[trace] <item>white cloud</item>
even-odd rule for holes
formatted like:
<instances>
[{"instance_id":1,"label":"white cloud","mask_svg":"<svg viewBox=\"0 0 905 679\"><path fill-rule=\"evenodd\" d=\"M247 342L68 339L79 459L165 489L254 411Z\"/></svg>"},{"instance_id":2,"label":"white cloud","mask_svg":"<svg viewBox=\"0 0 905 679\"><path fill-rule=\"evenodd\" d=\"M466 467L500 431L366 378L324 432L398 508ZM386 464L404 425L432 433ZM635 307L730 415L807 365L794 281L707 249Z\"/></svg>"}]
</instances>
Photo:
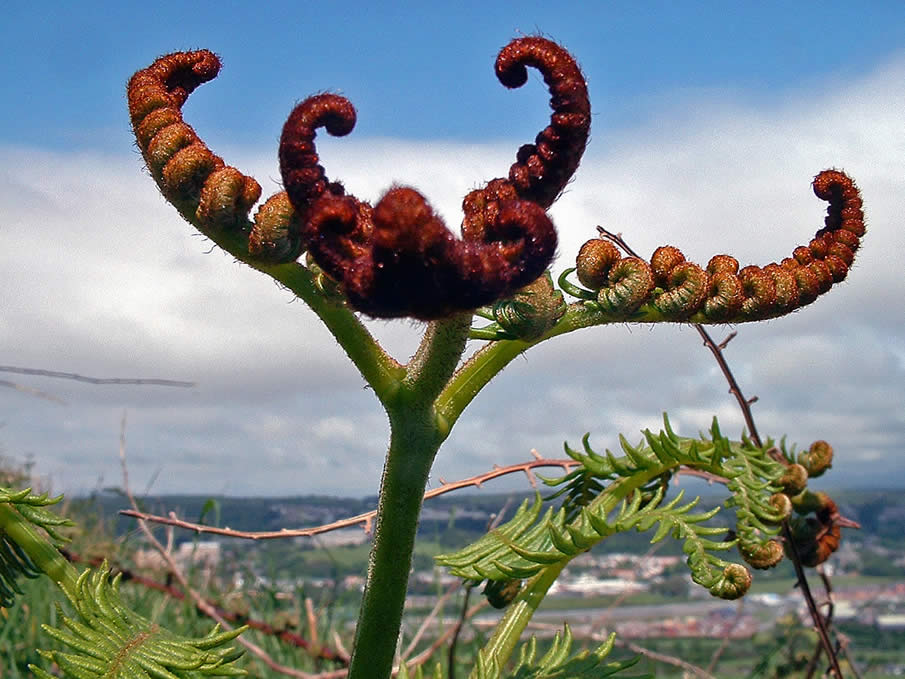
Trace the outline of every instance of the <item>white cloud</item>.
<instances>
[{"instance_id":1,"label":"white cloud","mask_svg":"<svg viewBox=\"0 0 905 679\"><path fill-rule=\"evenodd\" d=\"M165 205L135 155L72 154L0 148L0 288L4 290L0 338L5 363L110 376L165 377L198 381L194 389L95 387L41 379L14 378L68 399L67 408L1 389L6 422L0 436L9 455L31 454L62 490L90 488L102 474L107 484L118 482L116 452L120 411L129 408L129 449L137 486L160 470L156 490L376 493L388 425L374 398L310 312L269 280L214 251ZM721 250L758 264L782 257L812 236L826 209L809 190L809 178L826 166L842 166L856 178L864 193L870 228L849 281L800 313L764 324L741 327L727 354L747 394L761 397L754 409L763 434L784 434L804 445L823 437L837 445L839 481L905 482L899 454L905 430L905 346L901 311L905 137L901 135L905 95L905 62L897 61L853 84L835 83L824 92L802 92L758 107L719 103L711 94L665 109L653 122L613 138L595 137L577 177L551 212L560 231L560 271L598 223L623 234L644 255L668 241L700 263ZM516 361L471 405L439 456L433 477L455 478L526 458L531 447L558 456L564 439L577 446L587 430L596 448L615 447L617 433L658 426L664 408L685 434L707 428L716 413L728 432L737 433L743 424L719 374L691 328L618 326L588 330L550 342ZM505 173L518 145L358 140L353 137L321 144L327 171L360 197L374 200L394 182L411 183L425 193L451 226L458 224L462 195L482 182ZM369 325L402 360L416 347L420 325L405 321ZM278 189L272 155L216 149L265 184L265 194Z\"/></svg>"}]
</instances>

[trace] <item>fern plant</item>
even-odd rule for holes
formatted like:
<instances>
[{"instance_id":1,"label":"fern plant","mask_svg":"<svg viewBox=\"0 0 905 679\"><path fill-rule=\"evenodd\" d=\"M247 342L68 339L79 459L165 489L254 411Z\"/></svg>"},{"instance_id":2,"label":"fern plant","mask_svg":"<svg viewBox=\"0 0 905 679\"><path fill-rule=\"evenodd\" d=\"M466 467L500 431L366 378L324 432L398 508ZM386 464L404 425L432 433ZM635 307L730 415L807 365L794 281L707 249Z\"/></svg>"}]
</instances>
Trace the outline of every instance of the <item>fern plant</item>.
<instances>
[{"instance_id":1,"label":"fern plant","mask_svg":"<svg viewBox=\"0 0 905 679\"><path fill-rule=\"evenodd\" d=\"M168 54L136 73L128 83L128 109L139 150L162 194L190 224L233 257L279 282L315 311L387 412L390 430L370 563L348 675L351 679L390 677L402 615L421 500L435 455L470 402L510 362L532 347L572 331L613 323L740 323L782 316L811 303L847 276L865 230L860 194L851 179L840 170L824 170L812 181L815 195L828 203L827 217L812 239L776 264L740 266L736 258L718 253L703 266L690 262L673 246L658 247L649 260L625 254L606 238L591 237L576 255L575 264L554 282L549 273L558 237L548 213L579 165L590 131L590 105L584 76L568 51L543 37L521 37L502 48L495 65L497 77L509 89L526 84L529 67L539 70L550 93L551 119L534 141L521 147L507 174L464 196L461 239L452 234L418 191L396 185L373 206L353 196L321 166L314 139L319 128L340 137L353 130L357 113L348 99L324 93L305 99L290 113L278 144L283 190L259 204L261 185L213 153L184 119L181 108L195 89L218 75L220 59L207 50ZM566 449L578 468L560 478L547 480L559 505L543 511L541 499L522 507L513 519L470 546L439 560L466 580L489 580L488 589L508 611L475 662L473 677L625 677L631 663L605 663L612 642L572 655L569 629L539 658L535 640L528 639L513 669L506 669L532 613L569 560L618 531L653 530L653 540L680 539L693 579L717 597L735 598L747 591L752 576L733 554L757 568L770 567L789 549L816 564L838 541L838 515L828 498L806 492L807 473L826 463L826 446L819 446L796 462L782 449L724 437L715 421L708 434L690 439L675 434L664 417L664 430L633 445L623 438L617 452L594 452L586 435L581 450ZM74 611L51 636L72 649L45 654L70 677L186 677L235 674L234 630L192 640L161 630L123 606L105 568L80 573L61 556L55 522L39 508L45 500L6 490L0 498L2 597L16 595L15 578L44 572L62 587ZM666 482L685 469L725 482L736 527L731 534L708 523L715 512L696 512L697 499L665 499ZM362 318L412 318L426 323L418 350L406 363L395 360L372 336ZM485 344L464 361L468 339ZM793 508L804 516L796 525L786 521ZM781 544L778 524L792 526Z\"/></svg>"}]
</instances>

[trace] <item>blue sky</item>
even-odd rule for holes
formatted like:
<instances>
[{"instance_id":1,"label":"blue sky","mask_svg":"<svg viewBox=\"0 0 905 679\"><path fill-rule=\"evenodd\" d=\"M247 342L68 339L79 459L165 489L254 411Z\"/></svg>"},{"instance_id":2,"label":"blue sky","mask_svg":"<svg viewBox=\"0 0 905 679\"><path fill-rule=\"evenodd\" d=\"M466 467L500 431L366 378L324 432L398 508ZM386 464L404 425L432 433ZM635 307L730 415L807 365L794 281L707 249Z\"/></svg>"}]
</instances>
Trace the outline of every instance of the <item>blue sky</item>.
<instances>
[{"instance_id":1,"label":"blue sky","mask_svg":"<svg viewBox=\"0 0 905 679\"><path fill-rule=\"evenodd\" d=\"M672 3L520 3L465 2L441 7L434 3L323 3L269 2L261 9L239 2L156 3L49 3L39 10L31 3L11 3L0 29L6 53L0 68L10 100L0 113L0 141L56 148L109 148L129 131L122 116L123 88L128 75L161 52L207 47L221 55L226 65L216 84L192 104L195 123L236 144L271 145L294 101L321 90L340 90L361 109L357 135L421 139L488 140L531 135L546 113L546 101L534 93L504 91L493 77L492 62L497 50L515 35L541 32L561 42L577 55L590 80L598 137L612 127L629 127L669 105L663 98L729 88L743 99L781 99L799 88L865 72L905 45L905 12L900 3ZM532 115L512 116L512 112L525 105Z\"/></svg>"},{"instance_id":2,"label":"blue sky","mask_svg":"<svg viewBox=\"0 0 905 679\"><path fill-rule=\"evenodd\" d=\"M624 234L643 253L669 241L699 263L721 250L762 265L810 239L825 210L807 186L813 174L830 165L848 169L863 188L870 231L847 283L792 317L739 329L729 356L746 391L760 397L756 412L762 431L803 443L826 437L839 451L838 480L859 485L905 485L900 453L905 430L905 361L899 261L905 242L900 225L905 192L905 9L901 3L558 3L461 3L454 9L412 3L380 8L371 3L273 3L254 11L245 3L93 3L5 6L0 117L0 363L112 377L167 377L199 382L193 390L105 387L4 375L67 401L67 406L0 388L1 452L18 460L30 455L55 488L74 492L118 482L118 427L125 408L133 479L158 491L375 493L387 426L376 403L310 314L268 281L213 251L162 201L134 149L125 108L125 81L167 51L205 47L220 53L225 66L216 80L195 91L185 108L186 118L217 153L261 181L266 196L277 189L276 139L292 105L312 92L339 91L358 107L358 126L347 139L321 141L327 171L362 198L374 200L394 182L416 185L454 226L463 193L506 171L517 149L543 127L549 111L540 76L516 92L501 87L492 73L496 51L514 36L540 32L561 42L577 57L589 82L593 110L592 139L581 169L551 213L560 232L559 271L600 222ZM616 434L656 426L664 408L683 431L695 432L719 414L726 431L739 432L742 422L715 368L690 328L618 326L579 333L538 348L509 368L468 410L438 458L435 474L451 480L526 458L531 447L553 457L588 430L599 446L615 445ZM374 323L375 330L402 360L418 341L418 324Z\"/></svg>"}]
</instances>

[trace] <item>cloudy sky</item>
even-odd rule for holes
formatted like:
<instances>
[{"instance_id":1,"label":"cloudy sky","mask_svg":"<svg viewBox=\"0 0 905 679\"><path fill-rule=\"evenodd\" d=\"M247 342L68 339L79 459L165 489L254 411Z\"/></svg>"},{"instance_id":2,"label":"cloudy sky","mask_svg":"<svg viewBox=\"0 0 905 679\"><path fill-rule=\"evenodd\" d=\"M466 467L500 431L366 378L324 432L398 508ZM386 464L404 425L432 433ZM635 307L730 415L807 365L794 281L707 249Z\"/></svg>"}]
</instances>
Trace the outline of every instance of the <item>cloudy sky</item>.
<instances>
[{"instance_id":1,"label":"cloudy sky","mask_svg":"<svg viewBox=\"0 0 905 679\"><path fill-rule=\"evenodd\" d=\"M746 393L760 397L754 410L761 433L805 444L823 437L837 448L837 465L823 485L905 486L905 356L902 255L905 250L905 8L899 3L836 3L721 3L591 3L551 10L552 3L460 3L457 9L433 10L418 2L377 10L374 3L269 3L254 12L247 3L198 3L132 9L129 3L84 3L35 9L18 2L4 8L0 143L0 364L112 377L169 378L197 382L194 388L99 386L3 373L0 378L52 394L66 405L8 388L0 388L0 452L20 462L30 457L58 491L81 492L118 483L119 419L126 410L130 469L136 490L245 494L376 494L388 428L379 405L314 316L268 279L241 266L193 232L160 197L130 139L123 87L130 74L168 51L206 47L222 55L223 73L192 95L184 114L216 153L259 180L267 195L279 189L275 147L282 124L295 101L326 89L347 95L358 108L358 128L346 139L320 141L327 172L360 197L375 201L392 182L414 185L455 226L463 193L507 171L517 149L545 125L547 95L537 74L518 92L507 91L494 80L492 66L497 50L514 36L543 32L575 53L589 81L594 116L591 143L573 183L551 212L560 234L560 272L599 223L621 233L643 254L670 242L700 264L719 251L759 265L786 256L820 226L826 206L810 192L810 178L824 167L842 167L856 178L864 194L869 231L847 282L790 318L739 327L727 354ZM618 326L587 330L549 342L515 361L467 410L435 462L435 477L455 479L528 458L531 448L553 457L587 431L598 448L615 445L616 435L655 426L666 409L682 434L705 429L716 414L727 432L741 432L742 420L713 361L689 326ZM424 326L405 321L374 323L374 331L400 360L413 350Z\"/></svg>"}]
</instances>

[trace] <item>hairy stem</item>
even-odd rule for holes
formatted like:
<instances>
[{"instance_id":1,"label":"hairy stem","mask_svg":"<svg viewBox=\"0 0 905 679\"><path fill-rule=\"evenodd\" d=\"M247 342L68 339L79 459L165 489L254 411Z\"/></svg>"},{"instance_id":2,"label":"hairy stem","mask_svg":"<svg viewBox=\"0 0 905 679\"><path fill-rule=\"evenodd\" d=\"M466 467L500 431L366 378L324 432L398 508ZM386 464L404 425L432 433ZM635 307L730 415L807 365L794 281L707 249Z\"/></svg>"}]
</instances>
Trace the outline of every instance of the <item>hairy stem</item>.
<instances>
[{"instance_id":1,"label":"hairy stem","mask_svg":"<svg viewBox=\"0 0 905 679\"><path fill-rule=\"evenodd\" d=\"M36 532L28 521L24 518L8 504L0 502L0 533L6 534L11 541L19 545L37 567L52 580L64 588L74 591L79 574L74 566L44 537Z\"/></svg>"},{"instance_id":2,"label":"hairy stem","mask_svg":"<svg viewBox=\"0 0 905 679\"><path fill-rule=\"evenodd\" d=\"M391 440L382 478L374 540L369 562L368 578L360 611L349 675L349 679L389 677L401 622L423 493L434 457L442 441L430 409L421 408L417 410L410 409L391 419Z\"/></svg>"},{"instance_id":3,"label":"hairy stem","mask_svg":"<svg viewBox=\"0 0 905 679\"><path fill-rule=\"evenodd\" d=\"M220 247L244 263L274 279L307 304L322 321L374 391L379 400L383 402L394 394L405 371L392 357L387 354L353 312L345 306L328 300L314 285L310 271L299 263L267 264L257 260L249 255L246 241L239 235L227 232L206 234ZM193 223L189 216L182 215Z\"/></svg>"},{"instance_id":4,"label":"hairy stem","mask_svg":"<svg viewBox=\"0 0 905 679\"><path fill-rule=\"evenodd\" d=\"M433 401L447 384L462 356L468 336L472 317L471 313L453 315L448 319L432 322L428 327L416 352L406 367L405 385L412 388L424 401Z\"/></svg>"},{"instance_id":5,"label":"hairy stem","mask_svg":"<svg viewBox=\"0 0 905 679\"><path fill-rule=\"evenodd\" d=\"M385 401L391 425L391 438L382 479L373 545L370 557L368 578L359 617L349 679L388 677L391 671L396 642L400 628L422 499L434 458L449 430L434 408L434 399L454 370L464 351L471 315L465 314L430 324L418 350L407 367L406 377L393 396Z\"/></svg>"}]
</instances>

